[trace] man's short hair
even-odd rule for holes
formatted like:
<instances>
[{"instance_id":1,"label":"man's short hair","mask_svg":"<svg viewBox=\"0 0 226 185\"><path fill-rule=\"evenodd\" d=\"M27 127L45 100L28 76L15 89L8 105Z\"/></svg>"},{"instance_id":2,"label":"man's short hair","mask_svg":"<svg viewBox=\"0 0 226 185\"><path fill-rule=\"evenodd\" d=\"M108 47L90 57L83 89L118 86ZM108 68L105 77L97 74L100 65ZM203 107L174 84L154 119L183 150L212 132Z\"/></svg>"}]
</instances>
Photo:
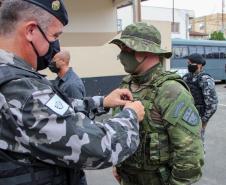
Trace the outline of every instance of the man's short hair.
<instances>
[{"instance_id":1,"label":"man's short hair","mask_svg":"<svg viewBox=\"0 0 226 185\"><path fill-rule=\"evenodd\" d=\"M3 0L1 8L0 6L0 35L5 35L13 33L16 29L16 27L20 22L25 21L32 20L37 21L37 23L41 26L44 31L47 30L48 26L52 20L53 16L49 13L43 9L38 6L32 4L21 0L6 0L8 1Z\"/></svg>"}]
</instances>

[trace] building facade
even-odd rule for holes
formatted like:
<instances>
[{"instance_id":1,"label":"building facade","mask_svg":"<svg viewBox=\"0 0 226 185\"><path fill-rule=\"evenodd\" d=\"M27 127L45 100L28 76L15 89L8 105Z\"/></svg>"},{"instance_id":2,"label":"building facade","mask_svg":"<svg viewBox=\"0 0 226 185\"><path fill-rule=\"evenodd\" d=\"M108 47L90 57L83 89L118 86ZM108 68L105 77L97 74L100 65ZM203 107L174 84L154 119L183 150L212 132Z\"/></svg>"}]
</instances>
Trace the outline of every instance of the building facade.
<instances>
[{"instance_id":1,"label":"building facade","mask_svg":"<svg viewBox=\"0 0 226 185\"><path fill-rule=\"evenodd\" d=\"M222 31L226 37L226 14L218 13L215 14L213 14L205 16L195 18L191 20L191 31L196 32L207 34L209 35L215 31Z\"/></svg>"},{"instance_id":2,"label":"building facade","mask_svg":"<svg viewBox=\"0 0 226 185\"><path fill-rule=\"evenodd\" d=\"M61 46L70 51L71 56L71 60L70 64L77 73L83 80L85 84L87 95L98 95L96 94L104 95L114 88L118 86L122 76L126 74L121 64L116 58L120 51L118 47L108 42L114 38L120 36L117 30L117 10L119 7L126 6L132 2L129 0L94 0L90 1L78 0L74 1L68 0L64 0L65 4L68 10L69 18L69 24L65 27L64 32L60 38ZM171 49L170 26L169 22L152 22L160 31L163 36L162 47L168 50ZM47 74L50 79L52 79L56 76L47 70L42 72ZM169 68L169 62L166 62L164 67Z\"/></svg>"},{"instance_id":3,"label":"building facade","mask_svg":"<svg viewBox=\"0 0 226 185\"><path fill-rule=\"evenodd\" d=\"M189 39L189 20L193 18L194 18L194 12L193 10L175 9L174 10L170 8L155 7L147 6L141 6L141 17L143 21L164 21L171 22L171 36L172 38L176 38ZM118 9L117 16L118 14L118 28L120 29L124 29L127 25L132 23L133 19L132 20L133 15L133 11L131 6L129 6Z\"/></svg>"}]
</instances>

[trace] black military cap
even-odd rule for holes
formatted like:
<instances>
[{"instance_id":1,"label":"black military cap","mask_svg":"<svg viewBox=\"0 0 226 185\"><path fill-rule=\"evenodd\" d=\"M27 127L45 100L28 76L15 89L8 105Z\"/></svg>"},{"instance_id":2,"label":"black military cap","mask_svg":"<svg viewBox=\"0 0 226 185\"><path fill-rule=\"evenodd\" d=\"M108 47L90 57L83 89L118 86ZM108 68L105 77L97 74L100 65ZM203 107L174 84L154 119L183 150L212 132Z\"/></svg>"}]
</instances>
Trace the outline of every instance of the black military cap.
<instances>
[{"instance_id":1,"label":"black military cap","mask_svg":"<svg viewBox=\"0 0 226 185\"><path fill-rule=\"evenodd\" d=\"M189 57L188 55L188 59L192 62L190 63L202 64L204 66L206 63L205 59L202 57L202 55L195 53L193 55L192 53Z\"/></svg>"},{"instance_id":2,"label":"black military cap","mask_svg":"<svg viewBox=\"0 0 226 185\"><path fill-rule=\"evenodd\" d=\"M23 0L30 3L31 3L40 7L44 9L57 18L63 25L67 25L68 23L68 15L66 9L62 0Z\"/></svg>"}]
</instances>

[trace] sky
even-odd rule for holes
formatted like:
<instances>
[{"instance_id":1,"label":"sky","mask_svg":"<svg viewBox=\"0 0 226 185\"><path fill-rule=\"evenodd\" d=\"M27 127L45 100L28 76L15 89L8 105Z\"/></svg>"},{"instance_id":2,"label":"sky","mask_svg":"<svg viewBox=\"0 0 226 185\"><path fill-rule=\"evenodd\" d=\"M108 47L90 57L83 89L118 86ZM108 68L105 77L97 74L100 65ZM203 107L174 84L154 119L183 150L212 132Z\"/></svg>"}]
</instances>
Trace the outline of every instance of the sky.
<instances>
[{"instance_id":1,"label":"sky","mask_svg":"<svg viewBox=\"0 0 226 185\"><path fill-rule=\"evenodd\" d=\"M195 14L195 17L198 17L207 15L215 13L222 13L222 0L174 0L174 7L179 9L183 9L194 10ZM173 0L149 0L145 2L142 2L142 5L149 6L161 7L172 8L173 4ZM226 14L226 7L225 5L224 7L224 11ZM224 4L226 5L226 0L224 0L225 2Z\"/></svg>"}]
</instances>

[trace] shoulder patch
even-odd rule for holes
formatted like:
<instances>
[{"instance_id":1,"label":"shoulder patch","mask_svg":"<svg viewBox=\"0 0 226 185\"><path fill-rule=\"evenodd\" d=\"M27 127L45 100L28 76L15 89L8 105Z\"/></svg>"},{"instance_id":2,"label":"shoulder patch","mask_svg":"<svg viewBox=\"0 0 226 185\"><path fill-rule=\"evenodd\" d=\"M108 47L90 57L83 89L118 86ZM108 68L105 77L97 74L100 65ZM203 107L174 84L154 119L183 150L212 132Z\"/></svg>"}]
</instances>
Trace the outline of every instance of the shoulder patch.
<instances>
[{"instance_id":1,"label":"shoulder patch","mask_svg":"<svg viewBox=\"0 0 226 185\"><path fill-rule=\"evenodd\" d=\"M215 84L214 80L213 80L209 78L210 79L207 79L208 88L210 89L214 89L215 88Z\"/></svg>"},{"instance_id":2,"label":"shoulder patch","mask_svg":"<svg viewBox=\"0 0 226 185\"><path fill-rule=\"evenodd\" d=\"M184 106L186 104L182 101L177 104L173 113L173 117L176 118L178 117L181 110Z\"/></svg>"},{"instance_id":3,"label":"shoulder patch","mask_svg":"<svg viewBox=\"0 0 226 185\"><path fill-rule=\"evenodd\" d=\"M185 111L183 116L183 120L187 123L192 126L195 126L199 124L199 115L195 112L191 109L193 108L188 107Z\"/></svg>"},{"instance_id":4,"label":"shoulder patch","mask_svg":"<svg viewBox=\"0 0 226 185\"><path fill-rule=\"evenodd\" d=\"M66 102L61 99L58 95L54 95L47 103L46 106L48 107L56 113L62 116L63 115L64 115L67 110L68 110L69 106Z\"/></svg>"}]
</instances>

